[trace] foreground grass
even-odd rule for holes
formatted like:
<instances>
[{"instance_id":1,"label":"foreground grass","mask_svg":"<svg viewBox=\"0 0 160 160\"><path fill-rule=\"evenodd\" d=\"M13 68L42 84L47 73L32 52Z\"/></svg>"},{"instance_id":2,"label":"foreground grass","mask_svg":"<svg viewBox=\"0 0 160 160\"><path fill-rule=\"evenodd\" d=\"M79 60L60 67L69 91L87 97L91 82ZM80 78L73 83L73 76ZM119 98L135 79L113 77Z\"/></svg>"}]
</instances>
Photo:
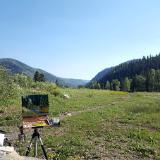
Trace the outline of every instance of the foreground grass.
<instances>
[{"instance_id":1,"label":"foreground grass","mask_svg":"<svg viewBox=\"0 0 160 160\"><path fill-rule=\"evenodd\" d=\"M51 159L58 159L62 160L69 159L156 159L160 159L160 100L160 93L134 93L118 92L97 90L79 89L61 89L61 92L69 95L70 99L65 99L59 96L55 97L51 95L49 96L50 104L50 118L68 112L72 114L73 115L64 118L61 123L61 127L55 128L46 128L41 131L45 145L48 149L48 153ZM8 108L4 108L1 112L1 121L5 121L0 125L8 131L15 129L17 133L15 122L18 123L21 110L19 99L18 99ZM24 154L26 144L19 144L17 141L13 140L13 144L20 146L19 153ZM26 137L29 138L31 133ZM73 114L71 113L77 113L79 114Z\"/></svg>"}]
</instances>

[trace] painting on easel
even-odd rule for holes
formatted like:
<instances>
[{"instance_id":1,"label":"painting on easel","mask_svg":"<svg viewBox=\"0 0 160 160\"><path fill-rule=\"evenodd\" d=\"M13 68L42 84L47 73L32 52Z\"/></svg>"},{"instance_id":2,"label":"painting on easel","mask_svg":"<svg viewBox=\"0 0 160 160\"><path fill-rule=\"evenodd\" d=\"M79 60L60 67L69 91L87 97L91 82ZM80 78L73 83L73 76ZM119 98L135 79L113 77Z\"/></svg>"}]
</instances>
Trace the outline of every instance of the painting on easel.
<instances>
[{"instance_id":1,"label":"painting on easel","mask_svg":"<svg viewBox=\"0 0 160 160\"><path fill-rule=\"evenodd\" d=\"M48 95L27 95L22 97L22 114L23 124L23 128L27 128L40 127L48 126L48 122L47 117L48 117L49 109Z\"/></svg>"}]
</instances>

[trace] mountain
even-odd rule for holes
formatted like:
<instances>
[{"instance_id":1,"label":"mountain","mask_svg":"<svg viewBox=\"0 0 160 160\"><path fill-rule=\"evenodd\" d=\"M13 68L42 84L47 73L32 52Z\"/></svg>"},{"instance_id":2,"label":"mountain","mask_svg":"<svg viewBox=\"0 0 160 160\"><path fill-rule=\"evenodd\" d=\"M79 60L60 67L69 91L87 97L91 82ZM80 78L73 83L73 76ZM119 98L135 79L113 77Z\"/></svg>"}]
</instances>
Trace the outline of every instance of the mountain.
<instances>
[{"instance_id":1,"label":"mountain","mask_svg":"<svg viewBox=\"0 0 160 160\"><path fill-rule=\"evenodd\" d=\"M95 80L101 84L105 84L107 81L111 81L110 82L115 79L118 79L119 81L123 81L125 77L132 79L137 75L141 75L146 76L148 71L152 69L159 70L160 68L160 54L155 56L150 56L144 57L141 59L136 59L125 62L118 65L114 67L108 68L98 73L91 81Z\"/></svg>"},{"instance_id":2,"label":"mountain","mask_svg":"<svg viewBox=\"0 0 160 160\"><path fill-rule=\"evenodd\" d=\"M39 72L44 74L46 81L56 82L57 81L61 86L76 87L81 86L79 85L83 86L89 81L85 80L75 79L64 78L58 77L41 69L34 68L27 65L17 60L9 58L3 58L1 59L0 60L0 65L7 69L11 74L22 74L22 73L28 76L33 78L35 71L39 71Z\"/></svg>"},{"instance_id":3,"label":"mountain","mask_svg":"<svg viewBox=\"0 0 160 160\"><path fill-rule=\"evenodd\" d=\"M111 71L114 67L109 67L111 68L107 68L99 72L91 81L98 81Z\"/></svg>"}]
</instances>

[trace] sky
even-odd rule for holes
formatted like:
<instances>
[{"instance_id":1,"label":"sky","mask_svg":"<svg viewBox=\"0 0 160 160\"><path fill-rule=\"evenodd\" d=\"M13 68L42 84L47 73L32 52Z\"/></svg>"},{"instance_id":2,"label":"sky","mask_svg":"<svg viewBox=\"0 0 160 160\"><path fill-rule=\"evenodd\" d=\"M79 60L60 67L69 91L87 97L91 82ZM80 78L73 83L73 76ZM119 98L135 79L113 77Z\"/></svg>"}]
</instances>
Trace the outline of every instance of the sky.
<instances>
[{"instance_id":1,"label":"sky","mask_svg":"<svg viewBox=\"0 0 160 160\"><path fill-rule=\"evenodd\" d=\"M111 67L132 59L140 58L151 54L156 56L160 51L160 0L0 0L0 58L13 58L21 61L33 67L40 68L60 77L84 79L89 80L93 78L97 73L105 68Z\"/></svg>"}]
</instances>

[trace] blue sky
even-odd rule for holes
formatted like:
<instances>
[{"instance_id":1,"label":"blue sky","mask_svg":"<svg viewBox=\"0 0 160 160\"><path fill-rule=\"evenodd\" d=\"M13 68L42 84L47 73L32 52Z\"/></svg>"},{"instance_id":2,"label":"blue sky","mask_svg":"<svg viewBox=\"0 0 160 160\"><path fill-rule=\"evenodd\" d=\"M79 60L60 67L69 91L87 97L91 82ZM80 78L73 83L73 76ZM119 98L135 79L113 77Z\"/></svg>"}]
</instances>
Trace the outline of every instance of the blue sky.
<instances>
[{"instance_id":1,"label":"blue sky","mask_svg":"<svg viewBox=\"0 0 160 160\"><path fill-rule=\"evenodd\" d=\"M146 55L157 55L160 51L160 0L0 0L0 58L14 58L23 62L31 66L43 69L56 75L61 77L87 79L91 79L100 71L105 68L110 67L131 59L139 58Z\"/></svg>"}]
</instances>

